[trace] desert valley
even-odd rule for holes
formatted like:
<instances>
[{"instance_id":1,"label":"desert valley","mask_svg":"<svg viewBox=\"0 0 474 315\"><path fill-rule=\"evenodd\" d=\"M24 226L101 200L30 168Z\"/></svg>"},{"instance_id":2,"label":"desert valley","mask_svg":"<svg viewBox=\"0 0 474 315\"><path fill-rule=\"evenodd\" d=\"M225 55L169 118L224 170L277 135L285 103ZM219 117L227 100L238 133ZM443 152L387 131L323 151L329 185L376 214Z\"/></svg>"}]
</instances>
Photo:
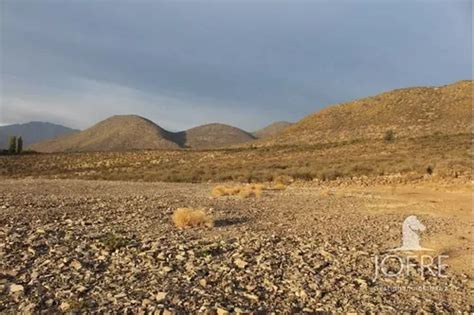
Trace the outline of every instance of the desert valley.
<instances>
[{"instance_id":1,"label":"desert valley","mask_svg":"<svg viewBox=\"0 0 474 315\"><path fill-rule=\"evenodd\" d=\"M0 313L110 312L156 314L192 313L219 314L336 312L340 313L472 313L472 173L472 81L459 81L445 86L403 88L348 102L329 106L294 123L278 122L258 131L248 132L228 125L213 123L173 133L145 118L135 115L112 116L83 131L68 130L58 137L27 144L24 154L4 154L0 159ZM407 274L393 258L386 268L390 274L381 274L379 262L401 244L403 220L415 215L427 228L419 235L432 260L444 258L443 264L426 267L422 257L411 252L399 254L410 262Z\"/></svg>"}]
</instances>

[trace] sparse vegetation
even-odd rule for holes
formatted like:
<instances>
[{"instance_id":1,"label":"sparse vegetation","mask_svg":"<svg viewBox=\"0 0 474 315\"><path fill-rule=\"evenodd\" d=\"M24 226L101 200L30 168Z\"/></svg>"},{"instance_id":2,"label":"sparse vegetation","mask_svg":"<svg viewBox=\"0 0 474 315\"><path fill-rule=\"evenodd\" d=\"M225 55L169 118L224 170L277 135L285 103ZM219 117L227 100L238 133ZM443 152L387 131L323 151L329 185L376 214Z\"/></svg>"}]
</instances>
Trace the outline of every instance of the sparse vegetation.
<instances>
[{"instance_id":1,"label":"sparse vegetation","mask_svg":"<svg viewBox=\"0 0 474 315\"><path fill-rule=\"evenodd\" d=\"M240 198L247 198L252 197L259 198L261 197L263 193L263 189L266 187L262 184L252 184L250 185L243 186L238 195L239 195Z\"/></svg>"},{"instance_id":2,"label":"sparse vegetation","mask_svg":"<svg viewBox=\"0 0 474 315\"><path fill-rule=\"evenodd\" d=\"M274 179L274 183L277 184L284 184L282 185L286 186L290 185L293 180L293 178L289 176L281 175L280 176L276 176Z\"/></svg>"},{"instance_id":3,"label":"sparse vegetation","mask_svg":"<svg viewBox=\"0 0 474 315\"><path fill-rule=\"evenodd\" d=\"M284 190L286 189L286 185L281 182L276 182L272 187L272 189L277 190Z\"/></svg>"},{"instance_id":4,"label":"sparse vegetation","mask_svg":"<svg viewBox=\"0 0 474 315\"><path fill-rule=\"evenodd\" d=\"M0 155L7 155L22 154L23 152L23 140L21 136L17 137L18 136L10 136L8 142L8 148L3 150L0 150ZM31 153L31 151L27 151L27 153Z\"/></svg>"},{"instance_id":5,"label":"sparse vegetation","mask_svg":"<svg viewBox=\"0 0 474 315\"><path fill-rule=\"evenodd\" d=\"M471 134L427 136L412 138L397 137L396 146L384 146L384 139L361 141L309 145L279 146L268 148L237 148L202 151L142 151L87 153L31 154L25 152L16 158L11 158L7 155L0 157L0 176L7 178L36 177L142 181L189 182L238 182L242 183L275 182L283 178L286 185L294 180L332 180L340 178L394 174L417 174L421 176L426 174L427 162L436 167L436 176L448 177L463 176L471 176Z\"/></svg>"},{"instance_id":6,"label":"sparse vegetation","mask_svg":"<svg viewBox=\"0 0 474 315\"><path fill-rule=\"evenodd\" d=\"M387 142L393 142L395 139L395 133L394 131L390 129L391 130L387 130L384 135L384 141Z\"/></svg>"},{"instance_id":7,"label":"sparse vegetation","mask_svg":"<svg viewBox=\"0 0 474 315\"><path fill-rule=\"evenodd\" d=\"M229 196L238 194L240 192L240 188L238 187L228 187L220 185L214 187L211 192L211 195L215 197Z\"/></svg>"},{"instance_id":8,"label":"sparse vegetation","mask_svg":"<svg viewBox=\"0 0 474 315\"><path fill-rule=\"evenodd\" d=\"M191 227L203 225L211 228L214 224L212 217L206 213L204 209L182 208L177 208L173 214L172 219L176 227L181 228Z\"/></svg>"},{"instance_id":9,"label":"sparse vegetation","mask_svg":"<svg viewBox=\"0 0 474 315\"><path fill-rule=\"evenodd\" d=\"M114 251L123 247L127 246L130 242L130 240L115 233L112 232L108 232L106 233L100 237L100 242L109 250L113 252Z\"/></svg>"},{"instance_id":10,"label":"sparse vegetation","mask_svg":"<svg viewBox=\"0 0 474 315\"><path fill-rule=\"evenodd\" d=\"M248 184L248 185L226 186L219 185L213 188L210 194L215 197L228 196L234 196L236 195L242 198L256 197L257 198L261 197L263 191L266 187L262 184Z\"/></svg>"},{"instance_id":11,"label":"sparse vegetation","mask_svg":"<svg viewBox=\"0 0 474 315\"><path fill-rule=\"evenodd\" d=\"M15 154L17 151L17 140L16 136L11 136L9 140L9 153L11 154Z\"/></svg>"},{"instance_id":12,"label":"sparse vegetation","mask_svg":"<svg viewBox=\"0 0 474 315\"><path fill-rule=\"evenodd\" d=\"M19 138L18 136L17 143L16 152L17 154L21 154L23 150L23 140L21 136Z\"/></svg>"},{"instance_id":13,"label":"sparse vegetation","mask_svg":"<svg viewBox=\"0 0 474 315\"><path fill-rule=\"evenodd\" d=\"M434 174L433 173L433 169L434 170L433 166L429 165L428 165L426 169L426 172L430 175Z\"/></svg>"}]
</instances>

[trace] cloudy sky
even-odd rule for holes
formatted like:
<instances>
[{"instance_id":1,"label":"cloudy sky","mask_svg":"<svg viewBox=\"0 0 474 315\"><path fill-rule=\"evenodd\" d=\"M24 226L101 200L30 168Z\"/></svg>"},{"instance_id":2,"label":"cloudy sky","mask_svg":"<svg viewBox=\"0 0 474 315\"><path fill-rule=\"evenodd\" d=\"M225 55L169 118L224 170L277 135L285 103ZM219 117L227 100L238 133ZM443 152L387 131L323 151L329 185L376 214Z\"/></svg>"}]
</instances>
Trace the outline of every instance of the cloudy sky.
<instances>
[{"instance_id":1,"label":"cloudy sky","mask_svg":"<svg viewBox=\"0 0 474 315\"><path fill-rule=\"evenodd\" d=\"M171 130L179 130L210 122L222 122L253 130L277 120L295 121L327 105L374 94L396 88L418 85L440 85L471 78L471 19L473 11L470 0L382 1L294 1L223 0L219 1L107 1L100 0L66 1L52 0L42 1L0 0L1 53L0 125L37 120L54 122L81 129L111 115L132 113L142 115Z\"/></svg>"}]
</instances>

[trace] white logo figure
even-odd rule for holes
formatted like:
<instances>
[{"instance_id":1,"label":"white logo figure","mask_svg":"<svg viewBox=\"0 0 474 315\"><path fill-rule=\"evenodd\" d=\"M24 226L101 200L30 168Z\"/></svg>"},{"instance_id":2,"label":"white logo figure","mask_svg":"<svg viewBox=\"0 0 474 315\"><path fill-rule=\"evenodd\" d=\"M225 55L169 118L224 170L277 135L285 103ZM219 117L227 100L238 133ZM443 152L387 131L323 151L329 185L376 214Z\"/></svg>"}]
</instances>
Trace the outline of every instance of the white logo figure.
<instances>
[{"instance_id":1,"label":"white logo figure","mask_svg":"<svg viewBox=\"0 0 474 315\"><path fill-rule=\"evenodd\" d=\"M422 232L426 230L426 227L420 222L416 216L413 215L406 218L403 223L402 232L402 246L391 250L392 251L434 251L431 249L421 247L420 242L420 236L415 232L418 231Z\"/></svg>"}]
</instances>

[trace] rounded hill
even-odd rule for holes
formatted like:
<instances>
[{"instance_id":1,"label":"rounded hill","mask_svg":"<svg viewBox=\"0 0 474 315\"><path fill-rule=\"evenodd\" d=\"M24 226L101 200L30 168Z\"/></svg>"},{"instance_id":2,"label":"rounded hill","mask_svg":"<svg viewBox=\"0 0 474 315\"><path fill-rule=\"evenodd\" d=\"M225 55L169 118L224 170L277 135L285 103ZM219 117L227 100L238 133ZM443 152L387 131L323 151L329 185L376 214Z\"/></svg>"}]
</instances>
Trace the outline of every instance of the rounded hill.
<instances>
[{"instance_id":1,"label":"rounded hill","mask_svg":"<svg viewBox=\"0 0 474 315\"><path fill-rule=\"evenodd\" d=\"M224 124L216 123L212 123L188 129L185 133L186 138L185 143L185 147L205 149L208 148L222 147L247 142L255 139L255 137L249 133L241 129Z\"/></svg>"},{"instance_id":2,"label":"rounded hill","mask_svg":"<svg viewBox=\"0 0 474 315\"><path fill-rule=\"evenodd\" d=\"M129 150L152 149L176 149L180 146L173 141L173 134L165 130L146 118L135 115L117 115L106 119L83 131L47 141L42 142L32 145L30 149L40 152L64 152L87 151L118 151Z\"/></svg>"}]
</instances>

